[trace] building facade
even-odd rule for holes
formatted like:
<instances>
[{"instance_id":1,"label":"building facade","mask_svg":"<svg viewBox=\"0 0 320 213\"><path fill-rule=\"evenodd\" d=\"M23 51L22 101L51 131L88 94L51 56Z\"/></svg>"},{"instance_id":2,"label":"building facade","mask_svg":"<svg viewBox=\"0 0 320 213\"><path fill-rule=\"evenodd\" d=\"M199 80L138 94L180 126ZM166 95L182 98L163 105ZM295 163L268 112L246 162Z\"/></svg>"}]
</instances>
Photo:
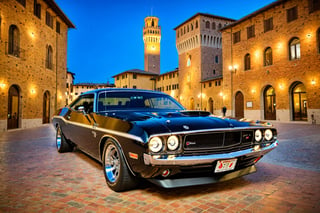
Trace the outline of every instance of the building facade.
<instances>
[{"instance_id":1,"label":"building facade","mask_svg":"<svg viewBox=\"0 0 320 213\"><path fill-rule=\"evenodd\" d=\"M320 47L319 43L320 37L320 1L296 0L282 0L273 3L253 13L226 27L222 30L223 44L223 85L226 96L225 103L232 116L266 120L289 121L297 121L320 122Z\"/></svg>"},{"instance_id":2,"label":"building facade","mask_svg":"<svg viewBox=\"0 0 320 213\"><path fill-rule=\"evenodd\" d=\"M67 72L66 68L67 58L67 41L68 29L76 27L73 24L65 15L53 0L0 0L0 104L0 131L4 131L8 129L33 127L50 122L50 118L56 109L66 104L66 80Z\"/></svg>"},{"instance_id":3,"label":"building facade","mask_svg":"<svg viewBox=\"0 0 320 213\"><path fill-rule=\"evenodd\" d=\"M116 88L129 88L142 89L155 90L155 86L156 76L158 76L158 74L152 72L148 72L143 70L137 69L131 69L133 70L128 70L113 76Z\"/></svg>"}]
</instances>

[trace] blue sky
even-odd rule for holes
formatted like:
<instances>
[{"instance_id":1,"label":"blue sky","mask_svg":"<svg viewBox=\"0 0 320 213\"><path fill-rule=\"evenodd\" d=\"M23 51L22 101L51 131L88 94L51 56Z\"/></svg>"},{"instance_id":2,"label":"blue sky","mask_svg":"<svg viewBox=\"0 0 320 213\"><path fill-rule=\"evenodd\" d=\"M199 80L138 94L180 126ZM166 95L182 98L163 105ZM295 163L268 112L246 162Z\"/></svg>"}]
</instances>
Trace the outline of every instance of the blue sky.
<instances>
[{"instance_id":1,"label":"blue sky","mask_svg":"<svg viewBox=\"0 0 320 213\"><path fill-rule=\"evenodd\" d=\"M142 29L144 25L144 18L148 16L158 16L161 29L161 57L160 72L163 73L173 70L178 67L178 56L175 44L175 33L174 28L198 12L205 13L231 18L237 20L275 1L275 0L194 0L89 0L57 0L55 1L76 27L76 29L70 29L68 35L68 45L67 66L70 71L76 74L75 79L75 83L100 83L113 82L112 76L121 72L132 69L144 69L144 46L142 38Z\"/></svg>"}]
</instances>

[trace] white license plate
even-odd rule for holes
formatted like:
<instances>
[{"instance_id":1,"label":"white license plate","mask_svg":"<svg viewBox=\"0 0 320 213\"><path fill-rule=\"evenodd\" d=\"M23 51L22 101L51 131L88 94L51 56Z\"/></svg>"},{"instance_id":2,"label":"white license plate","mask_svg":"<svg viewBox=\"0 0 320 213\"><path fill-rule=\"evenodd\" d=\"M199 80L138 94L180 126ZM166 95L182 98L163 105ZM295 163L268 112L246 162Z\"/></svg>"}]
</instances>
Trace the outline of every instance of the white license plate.
<instances>
[{"instance_id":1,"label":"white license plate","mask_svg":"<svg viewBox=\"0 0 320 213\"><path fill-rule=\"evenodd\" d=\"M221 160L217 161L217 164L215 169L215 173L223 172L227 171L234 170L234 169L236 165L237 159L229 159L225 160Z\"/></svg>"}]
</instances>

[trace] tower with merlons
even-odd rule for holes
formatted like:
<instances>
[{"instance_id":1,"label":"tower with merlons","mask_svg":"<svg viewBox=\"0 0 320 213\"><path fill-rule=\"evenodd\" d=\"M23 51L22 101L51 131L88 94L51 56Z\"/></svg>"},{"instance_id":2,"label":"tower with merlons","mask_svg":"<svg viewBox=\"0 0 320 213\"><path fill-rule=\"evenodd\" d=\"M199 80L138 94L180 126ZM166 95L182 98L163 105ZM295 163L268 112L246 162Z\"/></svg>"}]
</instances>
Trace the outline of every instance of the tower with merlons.
<instances>
[{"instance_id":1,"label":"tower with merlons","mask_svg":"<svg viewBox=\"0 0 320 213\"><path fill-rule=\"evenodd\" d=\"M160 50L161 32L161 28L158 24L159 20L157 17L151 16L149 16L145 18L145 25L143 28L144 53L144 70L148 72L157 73L155 74L160 74Z\"/></svg>"}]
</instances>

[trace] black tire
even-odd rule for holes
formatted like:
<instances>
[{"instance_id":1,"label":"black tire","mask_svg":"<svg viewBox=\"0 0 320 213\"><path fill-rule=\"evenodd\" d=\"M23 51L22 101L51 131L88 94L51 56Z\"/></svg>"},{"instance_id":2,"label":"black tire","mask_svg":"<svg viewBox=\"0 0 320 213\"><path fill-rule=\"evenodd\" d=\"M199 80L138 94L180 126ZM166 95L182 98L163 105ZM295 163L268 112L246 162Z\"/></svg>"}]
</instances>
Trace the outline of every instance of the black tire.
<instances>
[{"instance_id":1,"label":"black tire","mask_svg":"<svg viewBox=\"0 0 320 213\"><path fill-rule=\"evenodd\" d=\"M63 134L63 133L60 127L58 125L56 132L56 146L57 150L59 153L70 152L73 150L73 146L69 143L68 142L64 135Z\"/></svg>"},{"instance_id":2,"label":"black tire","mask_svg":"<svg viewBox=\"0 0 320 213\"><path fill-rule=\"evenodd\" d=\"M128 190L136 187L138 182L137 178L130 172L126 163L123 155L119 147L113 140L110 139L109 138L104 146L102 162L103 164L103 170L106 181L108 186L114 191L119 192Z\"/></svg>"}]
</instances>

